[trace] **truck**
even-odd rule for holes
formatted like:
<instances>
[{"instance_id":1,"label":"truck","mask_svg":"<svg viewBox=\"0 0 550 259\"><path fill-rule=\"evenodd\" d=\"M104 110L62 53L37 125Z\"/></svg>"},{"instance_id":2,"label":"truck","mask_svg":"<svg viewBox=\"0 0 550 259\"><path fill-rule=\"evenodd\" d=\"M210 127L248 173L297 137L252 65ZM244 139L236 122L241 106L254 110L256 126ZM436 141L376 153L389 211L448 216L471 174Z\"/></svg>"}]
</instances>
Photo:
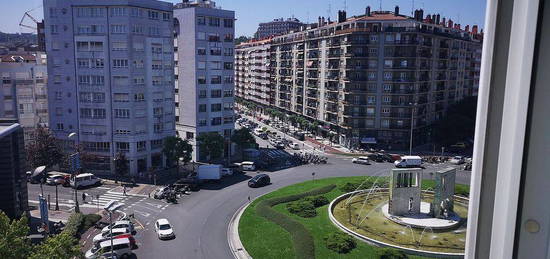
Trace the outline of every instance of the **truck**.
<instances>
[{"instance_id":1,"label":"truck","mask_svg":"<svg viewBox=\"0 0 550 259\"><path fill-rule=\"evenodd\" d=\"M198 167L197 174L197 179L202 182L207 181L217 181L221 179L222 177L222 165L201 165Z\"/></svg>"},{"instance_id":2,"label":"truck","mask_svg":"<svg viewBox=\"0 0 550 259\"><path fill-rule=\"evenodd\" d=\"M404 156L399 160L394 161L394 165L399 168L406 167L421 167L422 163L422 158L418 156Z\"/></svg>"}]
</instances>

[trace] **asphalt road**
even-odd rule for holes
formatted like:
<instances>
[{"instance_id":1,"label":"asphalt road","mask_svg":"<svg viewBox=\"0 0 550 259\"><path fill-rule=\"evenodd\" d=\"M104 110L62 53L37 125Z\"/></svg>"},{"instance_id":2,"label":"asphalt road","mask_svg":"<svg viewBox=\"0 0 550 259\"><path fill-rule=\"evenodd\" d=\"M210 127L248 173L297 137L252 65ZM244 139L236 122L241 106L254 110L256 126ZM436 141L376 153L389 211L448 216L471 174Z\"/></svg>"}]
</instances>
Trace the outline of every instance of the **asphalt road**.
<instances>
[{"instance_id":1,"label":"asphalt road","mask_svg":"<svg viewBox=\"0 0 550 259\"><path fill-rule=\"evenodd\" d=\"M360 165L351 163L351 158L346 158L334 156L329 156L329 165L307 165L269 173L272 181L271 185L262 188L252 189L247 186L247 180L256 174L252 173L245 175L238 175L226 178L218 185L211 184L196 192L182 198L177 205L170 206L156 216L160 218L167 218L172 224L175 230L176 239L165 241L158 240L152 225L146 226L144 230L136 237L141 244L139 249L134 251L138 258L210 258L214 259L225 258L233 258L227 240L227 229L230 219L237 209L248 201L248 196L254 198L282 187L312 179L311 173L315 172L315 179L342 176L360 176L365 175L388 176L393 165L389 163L375 163L371 165ZM457 183L469 184L469 172L459 171L456 178ZM439 170L449 166L448 164L426 165L426 172ZM430 174L425 174L428 178Z\"/></svg>"}]
</instances>

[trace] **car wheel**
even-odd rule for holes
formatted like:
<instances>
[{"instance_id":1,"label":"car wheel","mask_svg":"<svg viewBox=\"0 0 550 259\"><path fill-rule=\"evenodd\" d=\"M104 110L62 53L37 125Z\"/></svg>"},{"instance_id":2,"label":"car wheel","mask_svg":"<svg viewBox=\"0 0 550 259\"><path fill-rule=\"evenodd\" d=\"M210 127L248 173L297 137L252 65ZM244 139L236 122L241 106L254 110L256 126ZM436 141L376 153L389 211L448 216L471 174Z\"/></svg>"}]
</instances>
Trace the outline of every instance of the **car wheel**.
<instances>
[{"instance_id":1,"label":"car wheel","mask_svg":"<svg viewBox=\"0 0 550 259\"><path fill-rule=\"evenodd\" d=\"M129 255L128 254L124 254L120 257L123 259L125 259L129 258Z\"/></svg>"}]
</instances>

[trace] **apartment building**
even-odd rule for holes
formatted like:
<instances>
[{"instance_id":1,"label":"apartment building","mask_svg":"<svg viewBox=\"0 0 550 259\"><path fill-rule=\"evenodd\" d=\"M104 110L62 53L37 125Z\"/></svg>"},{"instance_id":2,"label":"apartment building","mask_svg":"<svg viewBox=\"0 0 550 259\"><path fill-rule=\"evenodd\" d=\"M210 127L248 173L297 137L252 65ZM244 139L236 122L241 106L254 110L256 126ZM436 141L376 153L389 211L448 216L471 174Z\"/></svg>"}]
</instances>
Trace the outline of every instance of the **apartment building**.
<instances>
[{"instance_id":1,"label":"apartment building","mask_svg":"<svg viewBox=\"0 0 550 259\"><path fill-rule=\"evenodd\" d=\"M252 41L238 45L235 49L235 96L241 98L253 101L266 106L270 106L275 104L275 89L270 82L270 51L271 47L270 40L266 40Z\"/></svg>"},{"instance_id":2,"label":"apartment building","mask_svg":"<svg viewBox=\"0 0 550 259\"><path fill-rule=\"evenodd\" d=\"M151 0L111 0L101 1L85 0L77 1L63 0L51 1L45 0L44 7L46 46L48 58L48 91L50 118L50 126L57 138L65 142L69 147L79 143L87 152L97 155L97 159L84 169L97 173L114 173L113 159L118 152L124 152L129 162L130 174L145 172L150 168L158 168L166 165L161 151L164 137L175 135L174 115L173 16L171 3ZM77 133L76 139L69 139L68 134Z\"/></svg>"},{"instance_id":3,"label":"apartment building","mask_svg":"<svg viewBox=\"0 0 550 259\"><path fill-rule=\"evenodd\" d=\"M234 129L234 24L235 16L234 11L224 10L217 8L215 2L199 0L195 2L185 1L176 5L174 11L176 31L175 45L176 73L177 80L176 87L176 129L179 136L190 141L194 147L193 160L205 160L206 158L197 145L195 140L198 135L209 132L216 132L225 137L226 141L224 156L229 157L232 151L229 139Z\"/></svg>"},{"instance_id":4,"label":"apartment building","mask_svg":"<svg viewBox=\"0 0 550 259\"><path fill-rule=\"evenodd\" d=\"M23 127L17 123L17 119L6 119L0 118L0 210L12 219L18 219L23 215L29 216L28 197L26 175L27 168L25 151Z\"/></svg>"},{"instance_id":5,"label":"apartment building","mask_svg":"<svg viewBox=\"0 0 550 259\"><path fill-rule=\"evenodd\" d=\"M263 39L272 36L284 34L288 33L292 31L298 31L304 24L295 18L289 18L285 19L283 18L279 18L272 21L264 23L260 23L257 30L255 34L255 39Z\"/></svg>"},{"instance_id":6,"label":"apartment building","mask_svg":"<svg viewBox=\"0 0 550 259\"><path fill-rule=\"evenodd\" d=\"M22 52L10 54L0 56L0 71L2 78L0 85L0 99L3 103L0 106L0 118L14 118L18 120L25 133L25 141L30 140L30 133L39 125L44 126L48 125L47 78L47 74L46 57L45 53L39 53Z\"/></svg>"},{"instance_id":7,"label":"apartment building","mask_svg":"<svg viewBox=\"0 0 550 259\"><path fill-rule=\"evenodd\" d=\"M310 25L304 30L275 37L270 40L270 65L271 83L275 88L275 107L321 123L320 132L347 147L374 146L386 149L408 149L411 128L413 128L413 145L419 145L430 140L430 127L434 122L443 117L448 106L477 92L482 34L476 26L464 28L438 15L424 15L423 10L416 10L413 18L400 14L397 6L394 12L384 11L372 12L368 6L364 14L347 18L346 11L339 11L337 22L329 22L320 16L318 23ZM238 84L238 92L244 91L244 84ZM236 71L243 70L237 62ZM242 95L246 99L252 99L251 95Z\"/></svg>"}]
</instances>

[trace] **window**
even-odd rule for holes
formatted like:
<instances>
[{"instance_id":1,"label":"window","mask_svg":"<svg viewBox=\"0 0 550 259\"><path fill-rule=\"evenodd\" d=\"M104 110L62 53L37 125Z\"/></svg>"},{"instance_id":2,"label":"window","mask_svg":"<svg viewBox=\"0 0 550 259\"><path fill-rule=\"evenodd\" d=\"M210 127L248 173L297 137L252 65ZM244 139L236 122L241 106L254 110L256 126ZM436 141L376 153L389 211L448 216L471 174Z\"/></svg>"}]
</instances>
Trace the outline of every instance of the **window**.
<instances>
[{"instance_id":1,"label":"window","mask_svg":"<svg viewBox=\"0 0 550 259\"><path fill-rule=\"evenodd\" d=\"M98 34L105 33L105 26L101 25L81 25L76 28L77 34Z\"/></svg>"},{"instance_id":2,"label":"window","mask_svg":"<svg viewBox=\"0 0 550 259\"><path fill-rule=\"evenodd\" d=\"M390 122L390 121L386 119L382 119L384 120L381 120L381 127L384 128L389 128Z\"/></svg>"},{"instance_id":3,"label":"window","mask_svg":"<svg viewBox=\"0 0 550 259\"><path fill-rule=\"evenodd\" d=\"M161 133L163 130L163 124L161 123L155 123L153 126L155 134L156 133Z\"/></svg>"},{"instance_id":4,"label":"window","mask_svg":"<svg viewBox=\"0 0 550 259\"><path fill-rule=\"evenodd\" d=\"M113 7L109 10L111 10L111 16L115 17L118 16L126 16L128 15L128 11L126 7Z\"/></svg>"},{"instance_id":5,"label":"window","mask_svg":"<svg viewBox=\"0 0 550 259\"><path fill-rule=\"evenodd\" d=\"M159 12L150 10L148 12L148 18L154 20L159 20Z\"/></svg>"},{"instance_id":6,"label":"window","mask_svg":"<svg viewBox=\"0 0 550 259\"><path fill-rule=\"evenodd\" d=\"M58 25L50 25L50 30L52 34L57 34L58 32Z\"/></svg>"},{"instance_id":7,"label":"window","mask_svg":"<svg viewBox=\"0 0 550 259\"><path fill-rule=\"evenodd\" d=\"M162 70L162 62L160 61L153 61L152 64L152 69L155 70Z\"/></svg>"},{"instance_id":8,"label":"window","mask_svg":"<svg viewBox=\"0 0 550 259\"><path fill-rule=\"evenodd\" d=\"M199 112L200 112L202 113L207 112L207 105L205 104L199 104Z\"/></svg>"},{"instance_id":9,"label":"window","mask_svg":"<svg viewBox=\"0 0 550 259\"><path fill-rule=\"evenodd\" d=\"M376 104L376 97L374 96L367 96L367 103L370 104Z\"/></svg>"},{"instance_id":10,"label":"window","mask_svg":"<svg viewBox=\"0 0 550 259\"><path fill-rule=\"evenodd\" d=\"M139 102L140 102L144 101L145 97L144 98L144 93L136 93L134 96L134 101Z\"/></svg>"},{"instance_id":11,"label":"window","mask_svg":"<svg viewBox=\"0 0 550 259\"><path fill-rule=\"evenodd\" d=\"M56 91L55 94L55 99L58 100L62 100L63 93L59 91Z\"/></svg>"},{"instance_id":12,"label":"window","mask_svg":"<svg viewBox=\"0 0 550 259\"><path fill-rule=\"evenodd\" d=\"M186 132L186 139L193 139L194 137L194 133L192 132Z\"/></svg>"},{"instance_id":13,"label":"window","mask_svg":"<svg viewBox=\"0 0 550 259\"><path fill-rule=\"evenodd\" d=\"M215 17L210 17L208 18L209 24L209 26L219 27L220 25L220 19Z\"/></svg>"},{"instance_id":14,"label":"window","mask_svg":"<svg viewBox=\"0 0 550 259\"><path fill-rule=\"evenodd\" d=\"M224 83L233 83L234 81L234 77L232 76L225 76L224 79Z\"/></svg>"},{"instance_id":15,"label":"window","mask_svg":"<svg viewBox=\"0 0 550 259\"><path fill-rule=\"evenodd\" d=\"M206 69L206 62L203 61L199 61L197 64L197 68L200 69Z\"/></svg>"},{"instance_id":16,"label":"window","mask_svg":"<svg viewBox=\"0 0 550 259\"><path fill-rule=\"evenodd\" d=\"M76 9L77 17L104 17L105 13L104 11L105 9L104 8L96 7L79 7L77 8Z\"/></svg>"},{"instance_id":17,"label":"window","mask_svg":"<svg viewBox=\"0 0 550 259\"><path fill-rule=\"evenodd\" d=\"M170 21L171 17L170 13L166 13L164 12L162 13L163 19L163 21Z\"/></svg>"},{"instance_id":18,"label":"window","mask_svg":"<svg viewBox=\"0 0 550 259\"><path fill-rule=\"evenodd\" d=\"M62 116L63 114L63 108L59 107L56 107L55 110L55 115L58 116Z\"/></svg>"},{"instance_id":19,"label":"window","mask_svg":"<svg viewBox=\"0 0 550 259\"><path fill-rule=\"evenodd\" d=\"M225 34L224 37L224 41L227 42L233 42L234 38L233 34Z\"/></svg>"},{"instance_id":20,"label":"window","mask_svg":"<svg viewBox=\"0 0 550 259\"><path fill-rule=\"evenodd\" d=\"M210 49L210 55L217 56L221 56L221 48L218 47L214 47Z\"/></svg>"},{"instance_id":21,"label":"window","mask_svg":"<svg viewBox=\"0 0 550 259\"><path fill-rule=\"evenodd\" d=\"M223 92L220 90L211 90L211 98L221 98L221 93Z\"/></svg>"},{"instance_id":22,"label":"window","mask_svg":"<svg viewBox=\"0 0 550 259\"><path fill-rule=\"evenodd\" d=\"M199 119L198 124L200 126L207 126L207 120L205 119Z\"/></svg>"},{"instance_id":23,"label":"window","mask_svg":"<svg viewBox=\"0 0 550 259\"><path fill-rule=\"evenodd\" d=\"M113 110L115 111L115 118L130 118L130 110L128 109L117 109Z\"/></svg>"},{"instance_id":24,"label":"window","mask_svg":"<svg viewBox=\"0 0 550 259\"><path fill-rule=\"evenodd\" d=\"M94 75L79 75L78 78L78 83L81 85L104 85L104 76Z\"/></svg>"},{"instance_id":25,"label":"window","mask_svg":"<svg viewBox=\"0 0 550 259\"><path fill-rule=\"evenodd\" d=\"M207 98L207 91L205 90L199 90L199 98Z\"/></svg>"},{"instance_id":26,"label":"window","mask_svg":"<svg viewBox=\"0 0 550 259\"><path fill-rule=\"evenodd\" d=\"M129 99L129 94L127 93L115 93L114 96L114 102L127 102L131 101Z\"/></svg>"},{"instance_id":27,"label":"window","mask_svg":"<svg viewBox=\"0 0 550 259\"><path fill-rule=\"evenodd\" d=\"M374 115L375 113L375 108L369 107L367 109L367 115Z\"/></svg>"},{"instance_id":28,"label":"window","mask_svg":"<svg viewBox=\"0 0 550 259\"><path fill-rule=\"evenodd\" d=\"M222 123L222 118L220 117L215 117L211 119L211 125L221 125Z\"/></svg>"},{"instance_id":29,"label":"window","mask_svg":"<svg viewBox=\"0 0 550 259\"><path fill-rule=\"evenodd\" d=\"M143 35L144 33L144 26L135 24L133 25L132 26L132 31L130 31L134 34L139 35Z\"/></svg>"},{"instance_id":30,"label":"window","mask_svg":"<svg viewBox=\"0 0 550 259\"><path fill-rule=\"evenodd\" d=\"M198 82L198 84L206 84L206 78L203 76L199 76L197 80Z\"/></svg>"},{"instance_id":31,"label":"window","mask_svg":"<svg viewBox=\"0 0 550 259\"><path fill-rule=\"evenodd\" d=\"M127 68L128 66L128 60L126 59L113 59L113 68Z\"/></svg>"},{"instance_id":32,"label":"window","mask_svg":"<svg viewBox=\"0 0 550 259\"><path fill-rule=\"evenodd\" d=\"M206 33L204 32L198 32L197 35L197 39L200 40L206 40Z\"/></svg>"},{"instance_id":33,"label":"window","mask_svg":"<svg viewBox=\"0 0 550 259\"><path fill-rule=\"evenodd\" d=\"M151 149L157 149L161 148L163 144L163 140L161 139L157 139L159 140L151 140Z\"/></svg>"},{"instance_id":34,"label":"window","mask_svg":"<svg viewBox=\"0 0 550 259\"><path fill-rule=\"evenodd\" d=\"M221 103L217 103L219 104L211 104L211 112L220 112L222 107Z\"/></svg>"},{"instance_id":35,"label":"window","mask_svg":"<svg viewBox=\"0 0 550 259\"><path fill-rule=\"evenodd\" d=\"M233 48L224 48L224 56L233 56Z\"/></svg>"},{"instance_id":36,"label":"window","mask_svg":"<svg viewBox=\"0 0 550 259\"><path fill-rule=\"evenodd\" d=\"M226 112L227 111L233 110L233 105L234 107L233 103L225 103L223 104L223 108Z\"/></svg>"},{"instance_id":37,"label":"window","mask_svg":"<svg viewBox=\"0 0 550 259\"><path fill-rule=\"evenodd\" d=\"M144 16L144 12L143 9L137 8L131 8L130 13L131 16L134 17L142 17Z\"/></svg>"},{"instance_id":38,"label":"window","mask_svg":"<svg viewBox=\"0 0 550 259\"><path fill-rule=\"evenodd\" d=\"M233 62L224 62L224 69L227 70L233 70Z\"/></svg>"},{"instance_id":39,"label":"window","mask_svg":"<svg viewBox=\"0 0 550 259\"><path fill-rule=\"evenodd\" d=\"M206 23L206 18L203 16L197 16L197 24L200 25L205 25Z\"/></svg>"},{"instance_id":40,"label":"window","mask_svg":"<svg viewBox=\"0 0 550 259\"><path fill-rule=\"evenodd\" d=\"M392 89L392 85L390 84L384 84L383 86L383 90L387 92L391 91Z\"/></svg>"},{"instance_id":41,"label":"window","mask_svg":"<svg viewBox=\"0 0 550 259\"><path fill-rule=\"evenodd\" d=\"M206 49L204 48L198 48L197 51L197 55L206 55Z\"/></svg>"},{"instance_id":42,"label":"window","mask_svg":"<svg viewBox=\"0 0 550 259\"><path fill-rule=\"evenodd\" d=\"M56 130L60 130L60 131L64 130L64 124L62 123L57 123L56 126Z\"/></svg>"},{"instance_id":43,"label":"window","mask_svg":"<svg viewBox=\"0 0 550 259\"><path fill-rule=\"evenodd\" d=\"M234 26L234 20L232 19L224 19L224 27L227 28L233 28Z\"/></svg>"},{"instance_id":44,"label":"window","mask_svg":"<svg viewBox=\"0 0 550 259\"><path fill-rule=\"evenodd\" d=\"M390 103L391 101L391 97L389 96L383 96L382 98L382 102L385 103Z\"/></svg>"},{"instance_id":45,"label":"window","mask_svg":"<svg viewBox=\"0 0 550 259\"><path fill-rule=\"evenodd\" d=\"M214 84L221 84L221 76L214 76L211 78L211 82L209 83Z\"/></svg>"},{"instance_id":46,"label":"window","mask_svg":"<svg viewBox=\"0 0 550 259\"><path fill-rule=\"evenodd\" d=\"M393 76L393 73L391 72L384 72L384 79L389 80L391 80Z\"/></svg>"},{"instance_id":47,"label":"window","mask_svg":"<svg viewBox=\"0 0 550 259\"><path fill-rule=\"evenodd\" d=\"M233 117L231 116L227 116L229 117L224 117L223 119L223 123L225 124L229 124L233 123Z\"/></svg>"},{"instance_id":48,"label":"window","mask_svg":"<svg viewBox=\"0 0 550 259\"><path fill-rule=\"evenodd\" d=\"M133 81L135 85L141 85L145 84L145 82L144 77L134 77Z\"/></svg>"},{"instance_id":49,"label":"window","mask_svg":"<svg viewBox=\"0 0 550 259\"><path fill-rule=\"evenodd\" d=\"M124 152L128 152L130 150L130 146L128 142L116 142L116 150L119 151Z\"/></svg>"},{"instance_id":50,"label":"window","mask_svg":"<svg viewBox=\"0 0 550 259\"><path fill-rule=\"evenodd\" d=\"M144 68L144 61L142 60L134 60L133 62L134 68L135 68L139 69Z\"/></svg>"},{"instance_id":51,"label":"window","mask_svg":"<svg viewBox=\"0 0 550 259\"><path fill-rule=\"evenodd\" d=\"M233 90L224 90L223 93L223 97L232 97L233 95Z\"/></svg>"},{"instance_id":52,"label":"window","mask_svg":"<svg viewBox=\"0 0 550 259\"><path fill-rule=\"evenodd\" d=\"M127 33L127 26L125 25L111 25L111 33L120 34Z\"/></svg>"},{"instance_id":53,"label":"window","mask_svg":"<svg viewBox=\"0 0 550 259\"><path fill-rule=\"evenodd\" d=\"M382 108L381 111L382 114L390 114L391 110L390 108Z\"/></svg>"},{"instance_id":54,"label":"window","mask_svg":"<svg viewBox=\"0 0 550 259\"><path fill-rule=\"evenodd\" d=\"M106 115L106 113L105 109L97 109L85 108L81 108L80 111L80 116L81 118L92 119L105 119Z\"/></svg>"},{"instance_id":55,"label":"window","mask_svg":"<svg viewBox=\"0 0 550 259\"><path fill-rule=\"evenodd\" d=\"M146 146L147 142L145 141L138 141L136 144L137 150L140 151L144 151L146 150Z\"/></svg>"},{"instance_id":56,"label":"window","mask_svg":"<svg viewBox=\"0 0 550 259\"><path fill-rule=\"evenodd\" d=\"M217 61L213 61L209 62L209 69L214 70L220 70L221 68L221 62Z\"/></svg>"}]
</instances>

